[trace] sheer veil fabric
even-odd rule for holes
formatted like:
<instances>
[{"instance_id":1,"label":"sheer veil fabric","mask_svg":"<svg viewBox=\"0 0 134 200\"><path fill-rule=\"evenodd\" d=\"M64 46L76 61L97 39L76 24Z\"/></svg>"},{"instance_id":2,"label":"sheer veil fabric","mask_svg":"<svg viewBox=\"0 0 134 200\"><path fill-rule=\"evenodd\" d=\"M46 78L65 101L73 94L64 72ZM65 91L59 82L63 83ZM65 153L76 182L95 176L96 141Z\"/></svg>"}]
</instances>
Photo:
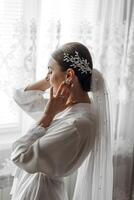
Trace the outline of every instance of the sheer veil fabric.
<instances>
[{"instance_id":1,"label":"sheer veil fabric","mask_svg":"<svg viewBox=\"0 0 134 200\"><path fill-rule=\"evenodd\" d=\"M97 69L93 69L92 80L92 100L97 114L96 133L96 137L94 146L92 151L87 157L82 165L78 170L75 187L74 191L73 200L82 200L80 199L87 200L112 200L113 180L113 174L112 153L111 132L112 132L111 128L110 115L110 108L108 91L106 83L102 75Z\"/></svg>"}]
</instances>

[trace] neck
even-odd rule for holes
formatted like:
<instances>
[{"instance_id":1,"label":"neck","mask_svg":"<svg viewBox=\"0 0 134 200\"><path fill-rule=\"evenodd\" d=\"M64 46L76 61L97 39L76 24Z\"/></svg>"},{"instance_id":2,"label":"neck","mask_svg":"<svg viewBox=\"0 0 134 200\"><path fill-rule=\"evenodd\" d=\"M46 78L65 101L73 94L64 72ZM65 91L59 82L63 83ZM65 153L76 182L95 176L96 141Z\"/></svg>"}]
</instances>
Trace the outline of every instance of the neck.
<instances>
[{"instance_id":1,"label":"neck","mask_svg":"<svg viewBox=\"0 0 134 200\"><path fill-rule=\"evenodd\" d=\"M80 90L82 91L78 90L80 91L76 90L72 92L69 97L67 103L73 102L78 103L91 103L91 101L89 97L87 92Z\"/></svg>"}]
</instances>

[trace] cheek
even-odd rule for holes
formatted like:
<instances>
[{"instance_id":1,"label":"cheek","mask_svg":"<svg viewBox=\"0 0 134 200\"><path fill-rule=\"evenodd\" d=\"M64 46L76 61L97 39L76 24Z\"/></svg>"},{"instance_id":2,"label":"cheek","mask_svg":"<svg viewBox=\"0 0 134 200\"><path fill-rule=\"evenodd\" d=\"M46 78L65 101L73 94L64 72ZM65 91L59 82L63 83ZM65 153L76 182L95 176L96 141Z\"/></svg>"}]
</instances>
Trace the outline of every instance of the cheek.
<instances>
[{"instance_id":1,"label":"cheek","mask_svg":"<svg viewBox=\"0 0 134 200\"><path fill-rule=\"evenodd\" d=\"M52 74L50 77L50 81L51 85L55 85L57 81L56 82L57 78L56 74Z\"/></svg>"},{"instance_id":2,"label":"cheek","mask_svg":"<svg viewBox=\"0 0 134 200\"><path fill-rule=\"evenodd\" d=\"M61 82L62 81L60 76L56 74L52 74L50 78L50 84L55 87L58 87Z\"/></svg>"},{"instance_id":3,"label":"cheek","mask_svg":"<svg viewBox=\"0 0 134 200\"><path fill-rule=\"evenodd\" d=\"M50 83L55 89L56 91L60 85L62 81L64 81L65 78L64 78L63 74L61 74L57 73L59 74L54 73L56 74L53 73L50 78Z\"/></svg>"}]
</instances>

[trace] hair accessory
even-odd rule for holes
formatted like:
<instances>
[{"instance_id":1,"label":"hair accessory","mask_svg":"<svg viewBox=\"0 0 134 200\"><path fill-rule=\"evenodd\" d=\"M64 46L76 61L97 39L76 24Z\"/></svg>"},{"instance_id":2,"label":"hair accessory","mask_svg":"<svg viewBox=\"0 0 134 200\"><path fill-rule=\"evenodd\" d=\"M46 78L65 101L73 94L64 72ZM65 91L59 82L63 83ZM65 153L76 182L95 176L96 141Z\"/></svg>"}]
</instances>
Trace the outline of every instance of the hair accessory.
<instances>
[{"instance_id":1,"label":"hair accessory","mask_svg":"<svg viewBox=\"0 0 134 200\"><path fill-rule=\"evenodd\" d=\"M77 51L75 51L75 56L69 55L69 54L64 52L64 57L63 61L70 62L73 64L69 65L75 68L79 68L78 70L82 72L82 73L86 73L87 75L88 71L91 75L92 71L92 68L91 70L90 65L88 61L86 61L88 60L83 58L83 56L81 59Z\"/></svg>"}]
</instances>

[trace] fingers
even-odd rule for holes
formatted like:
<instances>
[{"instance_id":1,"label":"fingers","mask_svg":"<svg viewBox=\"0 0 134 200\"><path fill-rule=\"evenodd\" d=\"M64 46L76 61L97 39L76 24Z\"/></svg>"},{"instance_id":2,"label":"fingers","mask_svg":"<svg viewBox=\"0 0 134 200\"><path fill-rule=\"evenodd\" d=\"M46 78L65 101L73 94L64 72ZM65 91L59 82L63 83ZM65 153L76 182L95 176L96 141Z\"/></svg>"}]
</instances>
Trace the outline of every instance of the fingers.
<instances>
[{"instance_id":1,"label":"fingers","mask_svg":"<svg viewBox=\"0 0 134 200\"><path fill-rule=\"evenodd\" d=\"M51 87L50 90L50 99L54 98L53 97L53 87Z\"/></svg>"},{"instance_id":2,"label":"fingers","mask_svg":"<svg viewBox=\"0 0 134 200\"><path fill-rule=\"evenodd\" d=\"M73 101L68 103L65 105L65 109L66 108L73 105L73 104L77 103L77 101Z\"/></svg>"},{"instance_id":3,"label":"fingers","mask_svg":"<svg viewBox=\"0 0 134 200\"><path fill-rule=\"evenodd\" d=\"M57 96L61 95L62 89L63 91L64 82L62 82L59 87L57 91L56 96Z\"/></svg>"},{"instance_id":4,"label":"fingers","mask_svg":"<svg viewBox=\"0 0 134 200\"><path fill-rule=\"evenodd\" d=\"M71 92L71 88L64 88L61 93L62 96L67 96L68 97L69 96Z\"/></svg>"},{"instance_id":5,"label":"fingers","mask_svg":"<svg viewBox=\"0 0 134 200\"><path fill-rule=\"evenodd\" d=\"M71 91L72 87L73 89L73 84L67 85L69 84L65 84L65 88L64 86L65 89L62 90L62 94L63 96L67 96L68 97L70 95Z\"/></svg>"},{"instance_id":6,"label":"fingers","mask_svg":"<svg viewBox=\"0 0 134 200\"><path fill-rule=\"evenodd\" d=\"M58 91L57 92L56 96L62 95L66 95L66 94L70 93L71 89L72 86L73 88L73 84L69 83L68 83L65 81L63 81L59 87Z\"/></svg>"}]
</instances>

